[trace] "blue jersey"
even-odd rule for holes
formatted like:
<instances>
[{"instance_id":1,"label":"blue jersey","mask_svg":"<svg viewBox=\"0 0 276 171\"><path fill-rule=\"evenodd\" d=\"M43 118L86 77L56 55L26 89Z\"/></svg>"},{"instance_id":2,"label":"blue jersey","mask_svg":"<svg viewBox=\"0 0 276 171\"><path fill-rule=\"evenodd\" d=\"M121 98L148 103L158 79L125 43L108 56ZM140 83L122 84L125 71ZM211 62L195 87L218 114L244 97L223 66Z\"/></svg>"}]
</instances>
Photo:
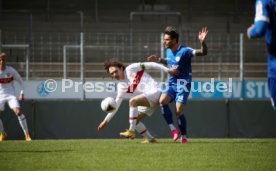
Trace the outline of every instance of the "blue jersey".
<instances>
[{"instance_id":1,"label":"blue jersey","mask_svg":"<svg viewBox=\"0 0 276 171\"><path fill-rule=\"evenodd\" d=\"M168 68L178 68L180 72L181 73L177 76L170 76L169 81L169 85L176 85L178 79L184 79L188 81L190 83L192 78L192 74L191 59L194 55L195 50L191 48L186 47L182 45L180 45L178 49L174 52L170 49L168 48L166 51L167 64Z\"/></svg>"},{"instance_id":2,"label":"blue jersey","mask_svg":"<svg viewBox=\"0 0 276 171\"><path fill-rule=\"evenodd\" d=\"M252 30L250 31L250 35L252 38L256 37L260 37L264 35L265 35L267 47L268 49L268 77L271 78L276 78L276 0L256 0L256 4L255 9L256 10L255 15L254 26Z\"/></svg>"}]
</instances>

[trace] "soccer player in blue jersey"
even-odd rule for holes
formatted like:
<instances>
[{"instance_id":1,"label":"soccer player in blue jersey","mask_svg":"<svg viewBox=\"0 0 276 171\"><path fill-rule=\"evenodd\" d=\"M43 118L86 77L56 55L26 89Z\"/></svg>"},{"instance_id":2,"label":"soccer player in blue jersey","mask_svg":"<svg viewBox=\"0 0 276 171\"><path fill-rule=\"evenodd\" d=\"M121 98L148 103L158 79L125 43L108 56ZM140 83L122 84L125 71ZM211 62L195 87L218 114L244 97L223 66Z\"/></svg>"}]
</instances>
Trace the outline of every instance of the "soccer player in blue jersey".
<instances>
[{"instance_id":1,"label":"soccer player in blue jersey","mask_svg":"<svg viewBox=\"0 0 276 171\"><path fill-rule=\"evenodd\" d=\"M181 136L180 143L184 144L188 142L187 137L187 128L186 119L183 113L190 91L192 78L192 74L191 61L193 56L203 56L207 55L207 47L205 41L208 31L206 27L202 28L202 29L199 33L198 38L201 44L201 49L193 49L180 44L178 43L179 35L175 28L171 26L167 26L164 32L164 44L166 48L166 58L159 58L154 55L149 56L148 59L150 61L158 61L168 66L168 68L177 68L180 72L180 74L176 76L174 75L170 76L168 83L168 87L164 89L161 96L159 101L161 105L163 115L165 119L171 130L173 137L173 141L176 141L179 137L179 132L173 124L172 113L168 105L170 102L175 101L176 103L176 113L178 126L180 130Z\"/></svg>"},{"instance_id":2,"label":"soccer player in blue jersey","mask_svg":"<svg viewBox=\"0 0 276 171\"><path fill-rule=\"evenodd\" d=\"M271 97L272 105L275 111L276 111L276 105L275 107L276 97L276 0L256 0L255 7L255 17L254 24L250 26L247 30L247 35L249 39L254 38L265 36L268 50L268 84L270 92Z\"/></svg>"}]
</instances>

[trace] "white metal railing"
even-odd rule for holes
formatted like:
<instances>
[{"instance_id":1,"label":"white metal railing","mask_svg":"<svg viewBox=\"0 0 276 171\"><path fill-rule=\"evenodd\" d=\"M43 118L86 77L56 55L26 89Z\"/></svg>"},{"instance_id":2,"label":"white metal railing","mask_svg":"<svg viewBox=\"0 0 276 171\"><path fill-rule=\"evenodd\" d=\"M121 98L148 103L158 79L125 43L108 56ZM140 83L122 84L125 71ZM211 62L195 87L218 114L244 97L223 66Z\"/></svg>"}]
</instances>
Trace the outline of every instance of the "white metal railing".
<instances>
[{"instance_id":1,"label":"white metal railing","mask_svg":"<svg viewBox=\"0 0 276 171\"><path fill-rule=\"evenodd\" d=\"M9 56L9 62L16 62L20 63L25 61L26 65L24 72L20 71L25 79L37 79L37 76L48 77L49 70L57 71L56 65L64 64L59 69L58 73L62 73L60 78L65 78L71 76L66 74L69 70L67 66L77 63L81 66L82 61L83 63L83 69L79 68L79 78L87 78L86 73L87 65L95 63L102 64L106 59L113 58L117 59L126 63L146 61L146 57L151 54L156 54L159 56L164 56L164 51L162 43L162 36L158 33L135 33L133 38L134 43L130 46L128 33L100 33L84 32L82 36L78 33L61 32L53 33L34 32L32 37L31 48L28 44L28 33L3 32L1 37L2 41L2 48ZM195 73L206 73L206 76L211 74L220 79L226 76L230 76L237 77L237 79L248 78L248 73L252 72L247 70L246 65L256 64L256 69L260 63L262 65L266 64L266 48L264 43L259 40L249 41L238 34L231 34L227 36L225 34L209 33L207 40L207 44L209 51L208 55L204 57L195 57L193 60L193 66L202 66L192 71ZM184 44L193 48L199 48L200 45L197 39L197 33L187 33L183 32L181 39ZM262 71L259 71L258 78L265 77L266 69L262 67ZM40 64L39 73L33 74L37 70L33 68L35 63ZM240 66L234 70L229 67L238 64ZM80 48L81 37L83 37L83 49ZM213 69L209 69L210 64L215 64ZM132 50L133 60L130 59L131 48ZM225 75L225 70L229 70L229 74ZM19 50L23 47L28 50ZM75 48L69 48L72 44ZM83 55L83 61L81 59ZM44 76L43 71L45 72Z\"/></svg>"},{"instance_id":2,"label":"white metal railing","mask_svg":"<svg viewBox=\"0 0 276 171\"><path fill-rule=\"evenodd\" d=\"M221 65L223 69L219 71L219 63L192 63L193 73L193 80L207 80L211 78L219 79L218 75L221 76L220 80L224 80L228 78L232 78L238 80L239 80L239 62L233 63L229 63ZM63 79L63 69L64 63L62 62L50 63L52 62L30 62L30 77L32 80L47 79L51 78L54 79ZM245 80L262 80L266 79L267 72L266 67L267 69L267 63L244 63L244 70ZM103 63L85 63L85 71L86 79L100 80L104 79L105 80L111 80L110 76L106 72L103 67ZM73 63L67 63L67 68L71 68L67 70L67 78L75 79L79 80L80 70L80 65L77 61ZM24 73L26 64L25 62L9 62L9 66L10 65L16 68L20 73ZM155 70L148 71L159 81L160 76L160 72ZM204 71L202 71L201 67L205 67ZM47 73L45 68L53 68L47 70ZM130 63L124 63L127 65Z\"/></svg>"}]
</instances>

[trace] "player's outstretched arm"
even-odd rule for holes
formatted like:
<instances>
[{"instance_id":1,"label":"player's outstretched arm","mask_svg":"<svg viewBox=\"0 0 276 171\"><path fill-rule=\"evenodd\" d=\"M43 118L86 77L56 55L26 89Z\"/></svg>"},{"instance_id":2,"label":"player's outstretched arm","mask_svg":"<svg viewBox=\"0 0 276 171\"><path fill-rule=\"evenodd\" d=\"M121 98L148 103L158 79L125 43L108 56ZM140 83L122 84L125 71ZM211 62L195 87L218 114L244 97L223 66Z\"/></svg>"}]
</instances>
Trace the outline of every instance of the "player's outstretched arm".
<instances>
[{"instance_id":1,"label":"player's outstretched arm","mask_svg":"<svg viewBox=\"0 0 276 171\"><path fill-rule=\"evenodd\" d=\"M117 112L122 102L123 98L123 97L125 93L121 91L119 91L116 98L117 107L116 107L115 111L112 112L107 114L107 115L104 120L100 123L98 127L98 131L103 130L110 121L114 116ZM117 89L119 90L121 89L120 85L118 85Z\"/></svg>"},{"instance_id":2,"label":"player's outstretched arm","mask_svg":"<svg viewBox=\"0 0 276 171\"><path fill-rule=\"evenodd\" d=\"M163 65L153 62L145 62L143 63L134 63L128 66L126 70L127 70L127 73L135 72L140 70L142 69L149 70L147 69L152 69L161 70L168 73L172 75L177 75L179 74L179 70L177 69L172 68L168 68Z\"/></svg>"},{"instance_id":3,"label":"player's outstretched arm","mask_svg":"<svg viewBox=\"0 0 276 171\"><path fill-rule=\"evenodd\" d=\"M207 55L208 51L207 45L205 43L206 38L208 33L208 31L207 27L203 27L201 31L199 33L198 38L201 44L201 48L200 49L196 49L195 51L195 55L198 56L203 56Z\"/></svg>"},{"instance_id":4,"label":"player's outstretched arm","mask_svg":"<svg viewBox=\"0 0 276 171\"><path fill-rule=\"evenodd\" d=\"M171 75L179 75L179 73L180 73L178 69L172 68L168 68L160 64L155 63L151 62L145 62L140 64L142 65L146 68L144 69L152 69L161 70L170 74Z\"/></svg>"},{"instance_id":5,"label":"player's outstretched arm","mask_svg":"<svg viewBox=\"0 0 276 171\"><path fill-rule=\"evenodd\" d=\"M151 56L147 57L147 60L151 62L157 62L161 63L165 65L167 64L167 59L166 58L162 58L158 57L155 55L149 55Z\"/></svg>"}]
</instances>

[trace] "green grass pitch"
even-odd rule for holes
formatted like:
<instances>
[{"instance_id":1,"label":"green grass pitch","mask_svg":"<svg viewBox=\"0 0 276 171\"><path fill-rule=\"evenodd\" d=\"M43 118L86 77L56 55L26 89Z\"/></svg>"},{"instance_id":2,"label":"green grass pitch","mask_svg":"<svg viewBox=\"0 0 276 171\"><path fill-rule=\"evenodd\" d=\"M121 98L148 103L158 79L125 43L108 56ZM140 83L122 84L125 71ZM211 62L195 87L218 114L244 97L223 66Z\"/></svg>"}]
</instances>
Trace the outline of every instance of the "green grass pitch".
<instances>
[{"instance_id":1,"label":"green grass pitch","mask_svg":"<svg viewBox=\"0 0 276 171\"><path fill-rule=\"evenodd\" d=\"M158 139L158 143L152 144L140 144L141 139L130 140L124 139L88 139L84 140L35 140L30 142L20 141L6 141L0 142L0 171L17 170L21 171L56 170L62 170L66 171L71 170L96 171L169 171L173 170L180 171L200 171L204 170L213 171L221 171L225 170L234 171L247 171L245 170L263 171L276 170L276 139L191 139L188 144L183 145L178 142L173 142L169 139Z\"/></svg>"}]
</instances>

